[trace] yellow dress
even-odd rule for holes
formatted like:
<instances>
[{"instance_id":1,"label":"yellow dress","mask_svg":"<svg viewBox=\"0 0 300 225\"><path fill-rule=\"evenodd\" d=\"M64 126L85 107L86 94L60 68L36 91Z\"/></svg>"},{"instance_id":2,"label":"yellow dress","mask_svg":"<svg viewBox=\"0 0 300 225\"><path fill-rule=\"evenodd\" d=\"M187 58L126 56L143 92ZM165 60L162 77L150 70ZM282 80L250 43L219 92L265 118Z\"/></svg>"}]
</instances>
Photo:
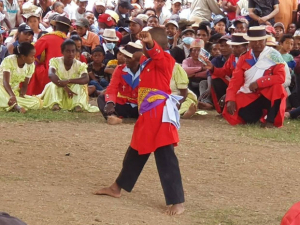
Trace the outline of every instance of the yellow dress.
<instances>
[{"instance_id":1,"label":"yellow dress","mask_svg":"<svg viewBox=\"0 0 300 225\"><path fill-rule=\"evenodd\" d=\"M66 91L62 88L51 82L45 86L43 92L38 96L43 100L44 104L43 108L48 108L52 109L53 105L58 104L61 109L69 110L73 110L76 106L80 106L84 110L91 112L98 112L99 108L95 106L91 106L89 103L89 99L87 85L71 84L67 86L76 94L78 94L73 96L73 98L69 98ZM59 57L55 58L52 58L49 63L49 68L53 67L56 71L56 75L62 80L73 79L80 78L82 74L87 73L87 65L75 59L71 68L67 71L64 66L63 57Z\"/></svg>"},{"instance_id":2,"label":"yellow dress","mask_svg":"<svg viewBox=\"0 0 300 225\"><path fill-rule=\"evenodd\" d=\"M172 93L172 94L176 95L180 95L180 89L188 89L188 93L186 100L182 103L180 108L179 111L180 115L184 114L189 108L193 103L197 105L197 96L190 90L188 88L189 80L187 75L183 68L179 65L180 64L175 63L171 80L170 85Z\"/></svg>"},{"instance_id":3,"label":"yellow dress","mask_svg":"<svg viewBox=\"0 0 300 225\"><path fill-rule=\"evenodd\" d=\"M9 107L8 102L10 98L9 94L6 91L3 85L3 72L10 72L10 79L9 84L16 97L18 105L26 109L34 109L34 110L42 108L42 101L38 97L25 95L24 97L19 97L19 93L20 89L19 87L20 83L24 82L26 78L30 79L35 69L35 64L24 64L23 68L19 68L17 62L17 55L10 55L3 60L0 66L0 110L3 111L5 110L8 111L12 109L14 105Z\"/></svg>"}]
</instances>

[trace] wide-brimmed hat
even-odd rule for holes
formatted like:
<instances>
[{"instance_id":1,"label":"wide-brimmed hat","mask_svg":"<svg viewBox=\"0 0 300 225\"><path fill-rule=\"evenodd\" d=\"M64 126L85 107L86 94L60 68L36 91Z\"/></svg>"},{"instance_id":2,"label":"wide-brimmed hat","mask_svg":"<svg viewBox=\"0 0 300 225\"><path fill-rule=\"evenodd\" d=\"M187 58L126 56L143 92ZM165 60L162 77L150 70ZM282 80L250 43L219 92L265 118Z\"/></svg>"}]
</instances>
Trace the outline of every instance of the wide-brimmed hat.
<instances>
[{"instance_id":1,"label":"wide-brimmed hat","mask_svg":"<svg viewBox=\"0 0 300 225\"><path fill-rule=\"evenodd\" d=\"M266 46L278 46L278 42L275 41L277 40L273 37L271 36L269 37L268 37L266 42Z\"/></svg>"},{"instance_id":2,"label":"wide-brimmed hat","mask_svg":"<svg viewBox=\"0 0 300 225\"><path fill-rule=\"evenodd\" d=\"M248 41L257 41L266 39L271 36L269 35L267 35L266 31L265 26L253 26L252 28L251 26L247 32L247 34L244 34L244 39Z\"/></svg>"},{"instance_id":3,"label":"wide-brimmed hat","mask_svg":"<svg viewBox=\"0 0 300 225\"><path fill-rule=\"evenodd\" d=\"M229 45L241 45L250 43L248 41L244 39L244 33L235 33L231 35L231 40L228 40L226 43Z\"/></svg>"},{"instance_id":4,"label":"wide-brimmed hat","mask_svg":"<svg viewBox=\"0 0 300 225\"><path fill-rule=\"evenodd\" d=\"M63 16L58 16L54 19L56 20L52 20L51 24L55 26L56 26L57 23L63 24L70 27L71 26L71 22L67 17Z\"/></svg>"},{"instance_id":5,"label":"wide-brimmed hat","mask_svg":"<svg viewBox=\"0 0 300 225\"><path fill-rule=\"evenodd\" d=\"M102 36L103 38L104 39L110 41L115 42L119 41L119 39L116 35L116 33L115 29L105 29Z\"/></svg>"},{"instance_id":6,"label":"wide-brimmed hat","mask_svg":"<svg viewBox=\"0 0 300 225\"><path fill-rule=\"evenodd\" d=\"M190 49L198 47L200 48L204 48L205 43L204 42L202 39L195 39L191 42L190 47Z\"/></svg>"},{"instance_id":7,"label":"wide-brimmed hat","mask_svg":"<svg viewBox=\"0 0 300 225\"><path fill-rule=\"evenodd\" d=\"M27 19L31 17L35 17L40 18L42 13L42 9L39 7L35 5L30 2L27 2L23 4L22 9L23 13L22 16Z\"/></svg>"},{"instance_id":8,"label":"wide-brimmed hat","mask_svg":"<svg viewBox=\"0 0 300 225\"><path fill-rule=\"evenodd\" d=\"M120 47L120 52L129 57L132 58L133 54L136 52L142 52L143 46L141 44L132 42L129 42L128 44L123 47Z\"/></svg>"},{"instance_id":9,"label":"wide-brimmed hat","mask_svg":"<svg viewBox=\"0 0 300 225\"><path fill-rule=\"evenodd\" d=\"M53 25L54 25L54 23L56 19L60 14L56 12L54 12L50 14L48 18L50 24Z\"/></svg>"}]
</instances>

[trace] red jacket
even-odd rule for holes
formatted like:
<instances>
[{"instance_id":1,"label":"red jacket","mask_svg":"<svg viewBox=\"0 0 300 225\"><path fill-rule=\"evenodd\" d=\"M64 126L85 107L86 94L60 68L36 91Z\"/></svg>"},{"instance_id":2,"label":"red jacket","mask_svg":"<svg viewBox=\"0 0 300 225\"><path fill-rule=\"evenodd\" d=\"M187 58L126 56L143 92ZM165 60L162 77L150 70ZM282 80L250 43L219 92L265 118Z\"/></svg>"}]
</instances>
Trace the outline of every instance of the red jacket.
<instances>
[{"instance_id":1,"label":"red jacket","mask_svg":"<svg viewBox=\"0 0 300 225\"><path fill-rule=\"evenodd\" d=\"M140 115L135 125L130 146L134 149L138 151L139 154L147 154L153 152L160 147L172 144L176 146L179 141L177 129L175 126L170 123L163 123L162 118L165 101L154 108ZM141 72L139 88L146 88L157 89L171 95L170 82L172 77L172 73L175 63L175 61L171 55L163 50L156 42L154 47L147 51L151 59ZM141 59L141 64L148 60L144 55ZM142 95L144 93L138 93Z\"/></svg>"},{"instance_id":2,"label":"red jacket","mask_svg":"<svg viewBox=\"0 0 300 225\"><path fill-rule=\"evenodd\" d=\"M231 77L233 72L236 67L235 55L231 54L227 61L225 63L223 67L221 68L214 67L214 70L212 74L212 79L220 78L227 84L230 82L224 78L227 76Z\"/></svg>"},{"instance_id":3,"label":"red jacket","mask_svg":"<svg viewBox=\"0 0 300 225\"><path fill-rule=\"evenodd\" d=\"M238 92L244 84L245 80L244 75L245 71L252 67L253 57L250 49L245 55L241 56L233 73L232 78L229 83L226 94L226 102L231 101L235 101L237 106L235 114L231 115L227 112L227 108L225 106L223 113L224 118L232 125L240 124L245 122L238 116L239 109L245 107L250 104L257 99L262 95L271 101L272 106L276 99L281 99L280 111L279 111L275 120L274 125L279 127L283 125L285 108L286 104L285 100L286 96L286 92L282 84L285 82L285 64L278 64L267 69L262 77L257 80L258 87L258 91L254 93L246 93Z\"/></svg>"},{"instance_id":4,"label":"red jacket","mask_svg":"<svg viewBox=\"0 0 300 225\"><path fill-rule=\"evenodd\" d=\"M106 90L105 99L106 102L110 102L117 103L122 105L128 103L130 103L137 104L138 90L139 81L139 77L137 77L132 83L132 76L123 70L126 66L125 64L123 65L117 66L112 76L112 78L109 85Z\"/></svg>"}]
</instances>

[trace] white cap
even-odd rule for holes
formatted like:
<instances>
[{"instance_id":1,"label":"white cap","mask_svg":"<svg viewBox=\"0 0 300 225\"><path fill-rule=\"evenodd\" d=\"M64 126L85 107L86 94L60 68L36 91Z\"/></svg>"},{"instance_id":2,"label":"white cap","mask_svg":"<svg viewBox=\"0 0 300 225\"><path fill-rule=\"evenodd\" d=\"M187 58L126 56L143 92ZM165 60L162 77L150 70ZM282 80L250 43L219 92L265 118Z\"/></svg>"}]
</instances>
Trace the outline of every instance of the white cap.
<instances>
[{"instance_id":1,"label":"white cap","mask_svg":"<svg viewBox=\"0 0 300 225\"><path fill-rule=\"evenodd\" d=\"M172 3L173 4L177 3L181 3L182 5L182 0L173 0Z\"/></svg>"},{"instance_id":2,"label":"white cap","mask_svg":"<svg viewBox=\"0 0 300 225\"><path fill-rule=\"evenodd\" d=\"M154 27L150 27L148 26L146 27L145 27L141 30L144 31L148 31Z\"/></svg>"},{"instance_id":3,"label":"white cap","mask_svg":"<svg viewBox=\"0 0 300 225\"><path fill-rule=\"evenodd\" d=\"M165 25L166 26L169 24L171 24L175 26L175 28L176 26L178 30L179 28L179 27L177 22L173 20L169 20Z\"/></svg>"},{"instance_id":4,"label":"white cap","mask_svg":"<svg viewBox=\"0 0 300 225\"><path fill-rule=\"evenodd\" d=\"M105 8L105 2L102 0L96 0L95 3L96 6L104 6Z\"/></svg>"}]
</instances>

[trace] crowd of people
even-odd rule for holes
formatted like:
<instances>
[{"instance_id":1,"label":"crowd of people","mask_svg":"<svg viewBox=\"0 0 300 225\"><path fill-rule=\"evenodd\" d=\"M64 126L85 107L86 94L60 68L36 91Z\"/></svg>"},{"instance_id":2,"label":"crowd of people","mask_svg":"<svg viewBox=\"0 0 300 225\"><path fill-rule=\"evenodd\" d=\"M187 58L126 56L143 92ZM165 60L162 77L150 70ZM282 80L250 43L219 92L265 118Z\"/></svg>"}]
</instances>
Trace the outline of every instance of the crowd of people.
<instances>
[{"instance_id":1,"label":"crowd of people","mask_svg":"<svg viewBox=\"0 0 300 225\"><path fill-rule=\"evenodd\" d=\"M200 110L215 110L231 124L255 123L260 121L264 127L282 126L284 118L297 118L300 114L300 78L300 25L298 0L292 0L282 5L278 0L193 0L153 0L148 1L138 0L65 0L57 1L45 0L35 1L0 0L1 43L0 54L1 67L0 102L0 109L8 111L13 110L24 112L29 109L35 110L44 108L94 112L100 111L110 124L122 123L122 118L138 118L140 114L140 74L145 66L140 61L143 55L143 47L140 37L141 32L158 27L165 29L168 42L163 48L176 60L169 85L173 95L177 96L180 118L189 119ZM89 96L98 98L98 108L89 104ZM157 68L147 68L148 71Z\"/></svg>"}]
</instances>

